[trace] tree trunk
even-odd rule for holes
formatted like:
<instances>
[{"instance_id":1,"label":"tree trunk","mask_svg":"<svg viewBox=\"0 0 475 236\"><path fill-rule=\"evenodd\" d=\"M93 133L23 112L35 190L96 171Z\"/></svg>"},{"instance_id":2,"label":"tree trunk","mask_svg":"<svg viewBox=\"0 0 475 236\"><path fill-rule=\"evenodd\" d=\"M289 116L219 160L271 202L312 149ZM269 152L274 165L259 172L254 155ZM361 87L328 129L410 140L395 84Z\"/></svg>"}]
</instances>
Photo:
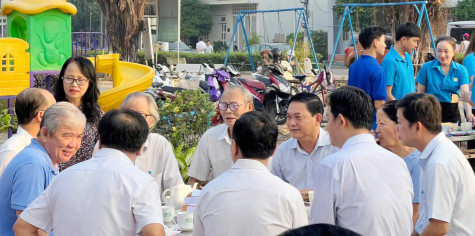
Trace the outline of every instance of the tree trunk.
<instances>
[{"instance_id":1,"label":"tree trunk","mask_svg":"<svg viewBox=\"0 0 475 236\"><path fill-rule=\"evenodd\" d=\"M140 23L143 19L145 0L96 0L100 7L104 15L105 23L108 37L113 51L120 53L123 60L137 62L137 48L139 36L139 29Z\"/></svg>"}]
</instances>

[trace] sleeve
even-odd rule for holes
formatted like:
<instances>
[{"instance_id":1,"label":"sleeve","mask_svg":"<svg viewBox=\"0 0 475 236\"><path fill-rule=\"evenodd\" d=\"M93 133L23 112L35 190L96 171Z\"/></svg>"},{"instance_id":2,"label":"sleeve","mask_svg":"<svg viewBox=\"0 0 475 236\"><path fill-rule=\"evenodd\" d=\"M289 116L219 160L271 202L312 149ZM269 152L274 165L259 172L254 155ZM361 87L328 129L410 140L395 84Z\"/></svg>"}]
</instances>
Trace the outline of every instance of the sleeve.
<instances>
[{"instance_id":1,"label":"sleeve","mask_svg":"<svg viewBox=\"0 0 475 236\"><path fill-rule=\"evenodd\" d=\"M417 76L416 81L417 82L421 84L422 85L427 86L427 63L424 63Z\"/></svg>"},{"instance_id":2,"label":"sleeve","mask_svg":"<svg viewBox=\"0 0 475 236\"><path fill-rule=\"evenodd\" d=\"M201 138L199 142L195 152L193 155L192 161L188 170L187 176L193 177L201 181L207 181L210 174L211 166L208 150L207 134L205 133Z\"/></svg>"},{"instance_id":3,"label":"sleeve","mask_svg":"<svg viewBox=\"0 0 475 236\"><path fill-rule=\"evenodd\" d=\"M170 143L164 138L162 146L163 146L163 151L162 149L163 156L161 157L165 159L165 161L164 170L162 180L162 184L163 188L162 191L166 189L170 189L174 187L175 186L182 185L184 184L178 165L177 161L173 152L173 150Z\"/></svg>"},{"instance_id":4,"label":"sleeve","mask_svg":"<svg viewBox=\"0 0 475 236\"><path fill-rule=\"evenodd\" d=\"M11 208L17 210L23 210L35 199L45 190L46 186L44 170L36 163L27 163L18 168L13 178L11 200Z\"/></svg>"},{"instance_id":5,"label":"sleeve","mask_svg":"<svg viewBox=\"0 0 475 236\"><path fill-rule=\"evenodd\" d=\"M287 182L289 181L286 181L281 168L280 161L282 155L281 154L281 146L279 146L274 154L272 161L271 168L271 173L276 176L283 180L283 181Z\"/></svg>"},{"instance_id":6,"label":"sleeve","mask_svg":"<svg viewBox=\"0 0 475 236\"><path fill-rule=\"evenodd\" d=\"M384 73L382 69L373 74L372 88L373 100L386 100L387 96L386 83L386 78Z\"/></svg>"},{"instance_id":7,"label":"sleeve","mask_svg":"<svg viewBox=\"0 0 475 236\"><path fill-rule=\"evenodd\" d=\"M475 56L466 56L463 62L463 65L466 67L469 79L470 79L470 77L475 75Z\"/></svg>"},{"instance_id":8,"label":"sleeve","mask_svg":"<svg viewBox=\"0 0 475 236\"><path fill-rule=\"evenodd\" d=\"M20 218L21 218L32 225L41 229L46 232L50 232L53 226L53 217L49 208L49 201L48 201L52 187L49 187L44 191L20 214Z\"/></svg>"},{"instance_id":9,"label":"sleeve","mask_svg":"<svg viewBox=\"0 0 475 236\"><path fill-rule=\"evenodd\" d=\"M334 195L335 190L333 185L332 170L328 167L320 164L316 171L314 193L314 200L312 204L310 219L310 224L323 223L329 224L333 225L336 224L335 202Z\"/></svg>"},{"instance_id":10,"label":"sleeve","mask_svg":"<svg viewBox=\"0 0 475 236\"><path fill-rule=\"evenodd\" d=\"M413 203L419 203L420 182L420 173L421 173L419 164L417 163L419 162L415 162L414 166L411 171L411 175L413 186L414 197L413 198Z\"/></svg>"},{"instance_id":11,"label":"sleeve","mask_svg":"<svg viewBox=\"0 0 475 236\"><path fill-rule=\"evenodd\" d=\"M295 197L296 200L293 207L293 217L294 221L292 226L293 228L297 228L308 225L308 223L309 225L307 212L305 208L305 205L301 196L300 193L297 193Z\"/></svg>"},{"instance_id":12,"label":"sleeve","mask_svg":"<svg viewBox=\"0 0 475 236\"><path fill-rule=\"evenodd\" d=\"M469 77L467 71L467 70L464 66L460 65L458 66L462 69L460 69L459 79L459 83L460 87L462 85L469 84L470 82Z\"/></svg>"},{"instance_id":13,"label":"sleeve","mask_svg":"<svg viewBox=\"0 0 475 236\"><path fill-rule=\"evenodd\" d=\"M432 218L446 222L451 222L452 215L455 203L456 196L455 181L454 177L449 169L444 165L436 163L437 164L432 164L427 167L427 174L428 178L427 182L428 184L424 194L428 195L427 196L428 216L429 219Z\"/></svg>"},{"instance_id":14,"label":"sleeve","mask_svg":"<svg viewBox=\"0 0 475 236\"><path fill-rule=\"evenodd\" d=\"M194 217L193 221L194 221L193 231L193 235L196 236L204 236L205 234L204 226L200 216L200 204L198 204L197 207L194 212Z\"/></svg>"},{"instance_id":15,"label":"sleeve","mask_svg":"<svg viewBox=\"0 0 475 236\"><path fill-rule=\"evenodd\" d=\"M385 75L386 79L386 86L394 86L395 79L396 73L396 67L394 63L388 58L384 58L386 59L383 59L382 64L383 71Z\"/></svg>"},{"instance_id":16,"label":"sleeve","mask_svg":"<svg viewBox=\"0 0 475 236\"><path fill-rule=\"evenodd\" d=\"M154 179L147 184L146 184L136 200L132 205L132 212L134 216L136 223L136 233L139 234L144 226L154 223L158 223L164 226L162 211L161 206L161 202L159 194L159 186L157 181Z\"/></svg>"}]
</instances>

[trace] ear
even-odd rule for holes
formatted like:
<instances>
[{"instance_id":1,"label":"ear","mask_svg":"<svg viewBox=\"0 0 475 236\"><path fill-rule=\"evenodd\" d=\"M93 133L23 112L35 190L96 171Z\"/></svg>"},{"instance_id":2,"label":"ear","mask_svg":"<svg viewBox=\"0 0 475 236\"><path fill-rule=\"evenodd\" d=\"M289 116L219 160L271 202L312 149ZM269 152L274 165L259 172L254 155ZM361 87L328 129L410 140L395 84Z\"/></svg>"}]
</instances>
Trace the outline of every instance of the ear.
<instances>
[{"instance_id":1,"label":"ear","mask_svg":"<svg viewBox=\"0 0 475 236\"><path fill-rule=\"evenodd\" d=\"M38 121L40 124L41 122L45 111L38 111L38 113L36 117L35 117Z\"/></svg>"},{"instance_id":2,"label":"ear","mask_svg":"<svg viewBox=\"0 0 475 236\"><path fill-rule=\"evenodd\" d=\"M321 124L323 116L321 115L323 114L318 113L315 115L315 119L317 123Z\"/></svg>"},{"instance_id":3,"label":"ear","mask_svg":"<svg viewBox=\"0 0 475 236\"><path fill-rule=\"evenodd\" d=\"M102 149L102 144L101 140L98 140L98 148L99 150Z\"/></svg>"},{"instance_id":4,"label":"ear","mask_svg":"<svg viewBox=\"0 0 475 236\"><path fill-rule=\"evenodd\" d=\"M342 114L337 114L339 115L335 118L338 119L339 117L339 121L337 121L337 125L338 124L342 127L346 127L348 125L348 121L346 119Z\"/></svg>"},{"instance_id":5,"label":"ear","mask_svg":"<svg viewBox=\"0 0 475 236\"><path fill-rule=\"evenodd\" d=\"M144 145L142 145L140 149L136 152L136 156L140 156L142 153L142 152ZM100 145L102 145L101 143Z\"/></svg>"},{"instance_id":6,"label":"ear","mask_svg":"<svg viewBox=\"0 0 475 236\"><path fill-rule=\"evenodd\" d=\"M45 127L45 126L40 129L40 134L38 138L42 141L44 142L48 136L49 133L47 127Z\"/></svg>"},{"instance_id":7,"label":"ear","mask_svg":"<svg viewBox=\"0 0 475 236\"><path fill-rule=\"evenodd\" d=\"M249 102L248 105L248 109L249 111L253 111L254 110L254 106L253 102Z\"/></svg>"},{"instance_id":8,"label":"ear","mask_svg":"<svg viewBox=\"0 0 475 236\"><path fill-rule=\"evenodd\" d=\"M421 122L418 122L414 124L415 128L416 134L419 135L421 134L423 126Z\"/></svg>"}]
</instances>

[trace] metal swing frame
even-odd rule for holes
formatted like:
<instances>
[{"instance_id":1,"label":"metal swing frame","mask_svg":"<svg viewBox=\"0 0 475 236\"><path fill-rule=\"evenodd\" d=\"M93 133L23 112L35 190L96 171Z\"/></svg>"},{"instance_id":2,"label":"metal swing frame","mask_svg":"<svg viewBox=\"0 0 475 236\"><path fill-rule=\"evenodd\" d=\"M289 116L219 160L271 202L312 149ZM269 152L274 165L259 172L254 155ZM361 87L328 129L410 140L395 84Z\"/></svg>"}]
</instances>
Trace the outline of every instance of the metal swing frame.
<instances>
[{"instance_id":1,"label":"metal swing frame","mask_svg":"<svg viewBox=\"0 0 475 236\"><path fill-rule=\"evenodd\" d=\"M224 66L226 66L228 61L229 56L232 48L233 48L234 40L239 24L241 24L249 56L252 71L255 72L255 66L253 60L252 54L250 50L250 47L244 22L244 18L247 14L262 13L267 13L284 12L293 11L299 14L297 25L294 35L294 42L292 46L291 53L289 60L289 63L292 59L292 53L294 52L296 43L295 42L298 33L300 28L301 22L302 20L307 33L308 39L310 43L314 61L317 69L319 69L318 61L316 55L312 39L311 37L307 19L304 8L291 8L289 9L262 10L244 11L238 11L238 16L236 22L234 26L233 32L227 51L224 63Z\"/></svg>"},{"instance_id":2,"label":"metal swing frame","mask_svg":"<svg viewBox=\"0 0 475 236\"><path fill-rule=\"evenodd\" d=\"M415 1L411 2L406 2L384 3L354 3L342 4L344 7L344 11L339 28L335 42L333 50L331 59L329 64L329 68L331 69L334 59L339 40L345 20L348 16L349 25L355 54L355 59L358 60L358 53L356 45L352 23L351 16L351 11L356 7L379 7L392 6L409 5L413 5L415 9L418 14L417 25L420 27L423 18L425 18L428 27L431 40L431 45L434 51L434 56L436 56L436 47L434 41L433 34L428 14L426 5L428 1ZM418 6L420 3L420 9Z\"/></svg>"}]
</instances>

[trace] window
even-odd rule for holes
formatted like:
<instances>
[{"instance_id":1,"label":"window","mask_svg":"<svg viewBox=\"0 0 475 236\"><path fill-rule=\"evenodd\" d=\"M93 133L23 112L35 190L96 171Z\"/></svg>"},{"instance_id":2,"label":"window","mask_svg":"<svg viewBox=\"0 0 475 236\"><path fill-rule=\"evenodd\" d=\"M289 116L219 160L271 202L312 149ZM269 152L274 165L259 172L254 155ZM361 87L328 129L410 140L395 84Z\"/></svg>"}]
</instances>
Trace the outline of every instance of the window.
<instances>
[{"instance_id":1,"label":"window","mask_svg":"<svg viewBox=\"0 0 475 236\"><path fill-rule=\"evenodd\" d=\"M251 3L247 4L234 4L233 7L233 14L236 15L238 14L238 11L246 11L257 10L257 3Z\"/></svg>"},{"instance_id":2,"label":"window","mask_svg":"<svg viewBox=\"0 0 475 236\"><path fill-rule=\"evenodd\" d=\"M157 0L146 0L144 8L144 16L156 16L157 12Z\"/></svg>"},{"instance_id":3,"label":"window","mask_svg":"<svg viewBox=\"0 0 475 236\"><path fill-rule=\"evenodd\" d=\"M11 53L7 53L2 57L1 62L2 73L3 72L13 72L14 70L14 58L12 54Z\"/></svg>"}]
</instances>

